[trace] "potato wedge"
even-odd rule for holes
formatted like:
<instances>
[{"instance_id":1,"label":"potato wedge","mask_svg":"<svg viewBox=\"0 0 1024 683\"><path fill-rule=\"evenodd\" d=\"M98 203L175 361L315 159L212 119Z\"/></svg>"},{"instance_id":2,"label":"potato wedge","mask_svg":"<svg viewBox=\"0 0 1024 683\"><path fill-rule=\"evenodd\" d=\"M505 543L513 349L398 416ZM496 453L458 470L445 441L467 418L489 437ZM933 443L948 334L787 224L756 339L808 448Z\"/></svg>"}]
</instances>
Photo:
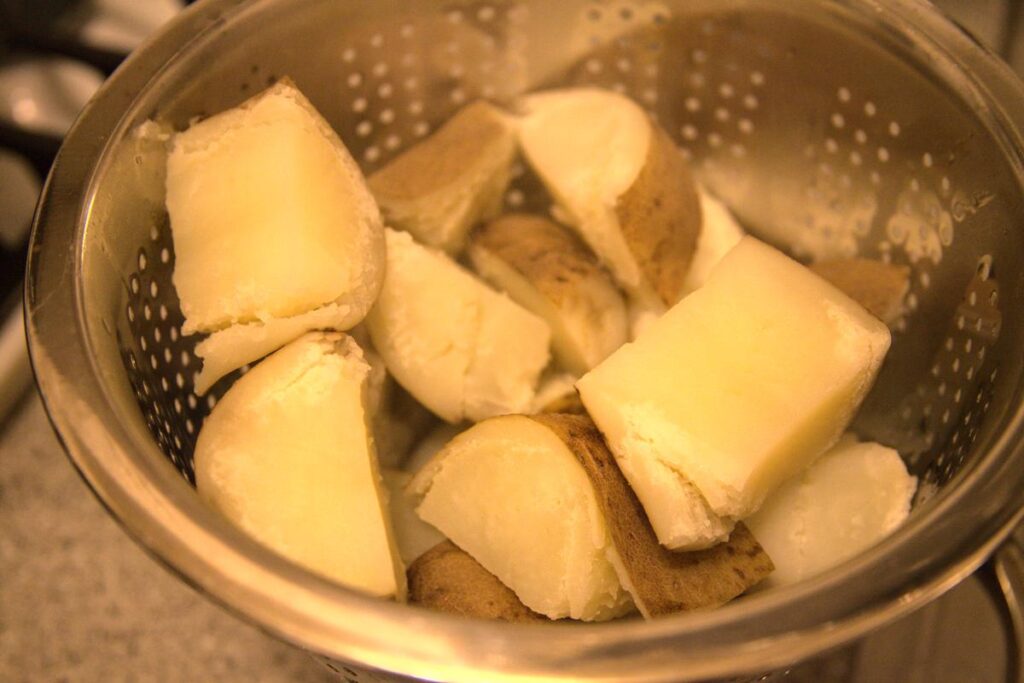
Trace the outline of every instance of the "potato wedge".
<instances>
[{"instance_id":1,"label":"potato wedge","mask_svg":"<svg viewBox=\"0 0 1024 683\"><path fill-rule=\"evenodd\" d=\"M423 499L417 510L421 518L433 525L512 590L529 609L553 619L568 617L591 621L611 619L633 607L628 593L622 588L612 561L612 549L607 526L586 473L557 435L542 423L521 415L507 415L482 421L457 436L419 471L409 486Z\"/></svg>"},{"instance_id":2,"label":"potato wedge","mask_svg":"<svg viewBox=\"0 0 1024 683\"><path fill-rule=\"evenodd\" d=\"M376 305L367 318L367 328L391 375L420 402L441 418L451 423L528 410L533 400L537 379L548 361L550 333L546 322L487 286L440 251L417 244L408 233L386 229L387 275Z\"/></svg>"},{"instance_id":3,"label":"potato wedge","mask_svg":"<svg viewBox=\"0 0 1024 683\"><path fill-rule=\"evenodd\" d=\"M369 177L369 186L389 225L408 231L421 243L455 254L461 250L470 229L481 220L493 217L500 211L516 150L516 137L513 119L485 101L477 101L461 109L430 137L414 146Z\"/></svg>"},{"instance_id":4,"label":"potato wedge","mask_svg":"<svg viewBox=\"0 0 1024 683\"><path fill-rule=\"evenodd\" d=\"M557 434L584 468L597 495L618 559L615 563L620 580L643 616L648 619L677 612L721 606L758 583L773 571L772 561L746 527L738 522L727 541L705 550L686 552L671 551L661 546L639 500L629 486L597 429L587 416L552 414L533 418Z\"/></svg>"},{"instance_id":5,"label":"potato wedge","mask_svg":"<svg viewBox=\"0 0 1024 683\"><path fill-rule=\"evenodd\" d=\"M366 409L369 368L358 345L344 334L313 332L303 336L262 361L230 388L203 424L195 449L196 484L200 498L258 541L312 571L373 595L405 598L405 573L397 548L380 476Z\"/></svg>"},{"instance_id":6,"label":"potato wedge","mask_svg":"<svg viewBox=\"0 0 1024 683\"><path fill-rule=\"evenodd\" d=\"M388 494L389 508L397 546L403 562L408 566L427 551L446 539L440 531L419 518L415 511L420 499L407 489L412 477L410 473L400 470L388 468L381 468L381 475Z\"/></svg>"},{"instance_id":7,"label":"potato wedge","mask_svg":"<svg viewBox=\"0 0 1024 683\"><path fill-rule=\"evenodd\" d=\"M693 179L672 140L635 103L621 95L592 87L541 92L525 97L522 103L524 113L519 130L520 145L529 163L543 181L575 229L609 269L618 282L632 297L651 304L672 305L680 296L701 228L700 207Z\"/></svg>"},{"instance_id":8,"label":"potato wedge","mask_svg":"<svg viewBox=\"0 0 1024 683\"><path fill-rule=\"evenodd\" d=\"M449 541L444 541L433 547L411 564L408 570L409 598L410 603L458 615L511 622L542 622L547 620L521 603L514 593L468 554Z\"/></svg>"},{"instance_id":9,"label":"potato wedge","mask_svg":"<svg viewBox=\"0 0 1024 683\"><path fill-rule=\"evenodd\" d=\"M543 318L552 329L552 347L557 361L569 372L583 374L627 341L627 316L622 295L592 253L566 229L543 217L524 214L507 214L485 225L474 234L468 248L468 255L476 272L494 287L505 292L520 305Z\"/></svg>"},{"instance_id":10,"label":"potato wedge","mask_svg":"<svg viewBox=\"0 0 1024 683\"><path fill-rule=\"evenodd\" d=\"M842 440L809 468L779 488L747 522L770 553L778 570L764 582L764 587L788 584L819 574L873 545L893 532L907 518L916 488L916 479L907 472L906 466L895 450L871 442L859 443L855 438L849 437Z\"/></svg>"},{"instance_id":11,"label":"potato wedge","mask_svg":"<svg viewBox=\"0 0 1024 683\"><path fill-rule=\"evenodd\" d=\"M217 114L174 136L167 162L166 199L175 250L174 283L185 319L182 334L215 333L199 350L205 364L197 388L202 392L229 371L257 359L311 329L326 327L344 331L360 321L374 302L384 277L384 239L380 214L359 169L333 130L291 82L282 81L236 108Z\"/></svg>"},{"instance_id":12,"label":"potato wedge","mask_svg":"<svg viewBox=\"0 0 1024 683\"><path fill-rule=\"evenodd\" d=\"M903 313L903 303L910 287L910 270L908 266L890 264L875 260L856 258L822 260L810 265L810 269L859 303L873 315L891 326Z\"/></svg>"},{"instance_id":13,"label":"potato wedge","mask_svg":"<svg viewBox=\"0 0 1024 683\"><path fill-rule=\"evenodd\" d=\"M743 519L754 512L774 489L809 465L838 439L872 384L890 343L889 329L844 294L801 265L752 237L744 237L715 268L706 284L674 306L633 343L616 352L576 383L582 399L647 512L661 542L669 548L695 548L715 541L679 513L703 505L722 521Z\"/></svg>"}]
</instances>

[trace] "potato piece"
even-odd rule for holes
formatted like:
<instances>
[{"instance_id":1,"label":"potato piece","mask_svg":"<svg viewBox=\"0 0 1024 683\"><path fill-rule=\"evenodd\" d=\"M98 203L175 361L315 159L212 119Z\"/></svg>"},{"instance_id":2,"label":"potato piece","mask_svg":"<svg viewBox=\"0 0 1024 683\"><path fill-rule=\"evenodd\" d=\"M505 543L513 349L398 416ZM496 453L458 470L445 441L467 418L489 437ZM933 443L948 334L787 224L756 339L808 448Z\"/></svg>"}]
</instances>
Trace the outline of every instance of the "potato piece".
<instances>
[{"instance_id":1,"label":"potato piece","mask_svg":"<svg viewBox=\"0 0 1024 683\"><path fill-rule=\"evenodd\" d=\"M532 412L537 413L560 413L581 414L586 413L574 385L579 377L566 373L553 373L541 377Z\"/></svg>"},{"instance_id":2,"label":"potato piece","mask_svg":"<svg viewBox=\"0 0 1024 683\"><path fill-rule=\"evenodd\" d=\"M622 348L576 383L585 407L604 434L622 470L645 507L660 541L671 549L708 544L707 534L679 513L704 504L723 521L742 519L754 512L776 487L809 465L838 439L872 384L891 341L888 329L848 297L795 261L751 237L745 237L717 266L704 286L678 303L635 342Z\"/></svg>"},{"instance_id":3,"label":"potato piece","mask_svg":"<svg viewBox=\"0 0 1024 683\"><path fill-rule=\"evenodd\" d=\"M523 104L525 114L520 125L520 144L530 164L544 182L584 241L594 250L629 295L644 302L671 305L679 298L701 227L700 207L695 186L686 166L671 139L641 108L624 96L593 88L550 90L525 97Z\"/></svg>"},{"instance_id":4,"label":"potato piece","mask_svg":"<svg viewBox=\"0 0 1024 683\"><path fill-rule=\"evenodd\" d=\"M504 192L510 180L510 170L517 149L513 119L485 101L477 101L461 109L430 137L409 149L369 178L369 185L389 225L408 231L419 241L452 254L460 252L470 228L480 220L494 217L501 209Z\"/></svg>"},{"instance_id":5,"label":"potato piece","mask_svg":"<svg viewBox=\"0 0 1024 683\"><path fill-rule=\"evenodd\" d=\"M482 421L456 437L416 475L409 487L424 498L417 511L421 518L433 525L509 587L528 608L553 619L565 617L593 621L613 618L632 606L628 593L623 590L611 559L612 549L607 527L588 476L574 456L553 431L537 421L521 415L507 415Z\"/></svg>"},{"instance_id":6,"label":"potato piece","mask_svg":"<svg viewBox=\"0 0 1024 683\"><path fill-rule=\"evenodd\" d=\"M464 419L479 420L496 414L524 412L531 406L538 376L548 361L550 332L542 320L492 289L440 252L417 244L407 233L387 229L386 233L387 253L387 276L376 304L366 321L374 344L394 378L417 399L442 419L456 424Z\"/></svg>"},{"instance_id":7,"label":"potato piece","mask_svg":"<svg viewBox=\"0 0 1024 683\"><path fill-rule=\"evenodd\" d=\"M380 214L358 168L330 126L290 81L283 81L237 107L216 115L175 136L167 163L166 198L175 251L174 283L185 319L181 333L218 333L199 348L205 367L197 385L201 392L229 371L257 359L311 329L325 327L342 330L356 325L371 307L384 277L384 241Z\"/></svg>"},{"instance_id":8,"label":"potato piece","mask_svg":"<svg viewBox=\"0 0 1024 683\"><path fill-rule=\"evenodd\" d=\"M429 608L464 616L512 622L539 622L547 620L523 605L514 593L468 554L449 541L445 541L436 545L416 560L408 569L409 601Z\"/></svg>"},{"instance_id":9,"label":"potato piece","mask_svg":"<svg viewBox=\"0 0 1024 683\"><path fill-rule=\"evenodd\" d=\"M909 474L897 451L874 443L859 443L853 438L843 440L805 471L789 481L768 497L760 510L746 521L770 553L778 570L764 583L764 587L788 584L819 574L873 545L893 532L907 518L916 488L916 479Z\"/></svg>"},{"instance_id":10,"label":"potato piece","mask_svg":"<svg viewBox=\"0 0 1024 683\"><path fill-rule=\"evenodd\" d=\"M591 253L567 230L545 218L523 214L509 214L489 223L475 233L468 249L469 258L476 272L493 286L506 292L514 301L543 318L551 328L553 351L558 362L568 371L583 374L627 341L627 324L625 304L619 291Z\"/></svg>"},{"instance_id":11,"label":"potato piece","mask_svg":"<svg viewBox=\"0 0 1024 683\"><path fill-rule=\"evenodd\" d=\"M701 209L702 225L693 258L684 280L682 296L689 294L703 285L716 265L741 239L746 234L726 206L702 187L697 187Z\"/></svg>"},{"instance_id":12,"label":"potato piece","mask_svg":"<svg viewBox=\"0 0 1024 683\"><path fill-rule=\"evenodd\" d=\"M441 423L424 437L417 444L403 466L404 471L414 475L457 435L465 430L466 426Z\"/></svg>"},{"instance_id":13,"label":"potato piece","mask_svg":"<svg viewBox=\"0 0 1024 683\"><path fill-rule=\"evenodd\" d=\"M445 540L444 535L439 531L419 518L415 510L421 499L407 489L412 477L411 473L389 468L382 468L381 473L388 495L389 508L397 546L403 562L408 566L430 549Z\"/></svg>"},{"instance_id":14,"label":"potato piece","mask_svg":"<svg viewBox=\"0 0 1024 683\"><path fill-rule=\"evenodd\" d=\"M311 570L371 595L405 597L405 572L396 548L366 414L367 380L370 370L354 340L344 334L310 332L265 359L230 388L203 424L194 452L197 490L202 499L258 541Z\"/></svg>"},{"instance_id":15,"label":"potato piece","mask_svg":"<svg viewBox=\"0 0 1024 683\"><path fill-rule=\"evenodd\" d=\"M768 575L773 569L772 562L750 532L741 524L737 524L728 541L705 550L690 552L671 551L660 545L642 506L619 469L596 428L587 416L553 414L534 418L557 434L584 468L594 488L618 558L615 563L621 583L629 592L642 615L648 619L677 612L719 606L736 597Z\"/></svg>"},{"instance_id":16,"label":"potato piece","mask_svg":"<svg viewBox=\"0 0 1024 683\"><path fill-rule=\"evenodd\" d=\"M903 314L903 302L910 288L910 268L902 265L888 264L880 261L857 258L822 260L810 265L811 270L838 288L859 303L873 315L890 326Z\"/></svg>"}]
</instances>

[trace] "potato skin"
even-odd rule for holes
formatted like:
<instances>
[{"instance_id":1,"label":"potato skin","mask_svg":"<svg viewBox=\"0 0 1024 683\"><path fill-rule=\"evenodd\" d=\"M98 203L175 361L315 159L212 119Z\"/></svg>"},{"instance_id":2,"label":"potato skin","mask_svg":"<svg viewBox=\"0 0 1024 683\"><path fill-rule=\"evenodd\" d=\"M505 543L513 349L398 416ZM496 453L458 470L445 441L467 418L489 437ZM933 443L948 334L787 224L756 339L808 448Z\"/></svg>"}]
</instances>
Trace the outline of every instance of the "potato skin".
<instances>
[{"instance_id":1,"label":"potato skin","mask_svg":"<svg viewBox=\"0 0 1024 683\"><path fill-rule=\"evenodd\" d=\"M679 298L696 246L702 223L700 204L695 183L675 144L664 130L652 120L650 141L645 163L630 188L617 199L615 210L622 235L646 282L667 307L673 305Z\"/></svg>"},{"instance_id":2,"label":"potato skin","mask_svg":"<svg viewBox=\"0 0 1024 683\"><path fill-rule=\"evenodd\" d=\"M893 323L902 313L903 300L909 289L910 270L908 266L891 264L875 260L859 258L843 258L845 259L824 260L811 264L810 269L863 306L867 311L887 324Z\"/></svg>"},{"instance_id":3,"label":"potato skin","mask_svg":"<svg viewBox=\"0 0 1024 683\"><path fill-rule=\"evenodd\" d=\"M450 541L444 541L433 547L417 559L408 569L409 602L440 611L464 616L511 622L548 622L547 618L534 612L521 603L513 591L503 584L467 553Z\"/></svg>"},{"instance_id":4,"label":"potato skin","mask_svg":"<svg viewBox=\"0 0 1024 683\"><path fill-rule=\"evenodd\" d=\"M614 545L626 574L620 577L643 616L648 619L678 612L719 606L738 596L768 575L774 568L770 559L747 528L741 523L737 524L728 541L705 550L685 552L671 551L660 545L639 501L628 484L594 424L586 416L561 414L541 414L531 418L551 429L563 440L585 469L594 487Z\"/></svg>"}]
</instances>

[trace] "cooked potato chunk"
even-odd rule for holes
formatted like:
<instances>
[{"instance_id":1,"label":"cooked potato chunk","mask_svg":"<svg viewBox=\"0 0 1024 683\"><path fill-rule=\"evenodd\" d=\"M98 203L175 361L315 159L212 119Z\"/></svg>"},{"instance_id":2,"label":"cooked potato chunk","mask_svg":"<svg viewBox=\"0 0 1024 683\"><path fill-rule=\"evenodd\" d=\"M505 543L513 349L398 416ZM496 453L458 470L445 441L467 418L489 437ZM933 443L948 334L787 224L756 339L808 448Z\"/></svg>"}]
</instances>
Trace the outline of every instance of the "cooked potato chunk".
<instances>
[{"instance_id":1,"label":"cooked potato chunk","mask_svg":"<svg viewBox=\"0 0 1024 683\"><path fill-rule=\"evenodd\" d=\"M852 300L801 265L751 237L745 237L713 270L706 284L674 306L633 343L616 352L576 383L585 407L604 434L622 470L645 507L660 541L670 548L697 548L723 539L730 520L742 519L754 512L777 486L810 464L837 440L872 384L890 343L889 330ZM704 518L727 523L723 529L697 524L684 512L703 508L708 511Z\"/></svg>"},{"instance_id":2,"label":"cooked potato chunk","mask_svg":"<svg viewBox=\"0 0 1024 683\"><path fill-rule=\"evenodd\" d=\"M410 473L394 469L382 468L381 473L388 493L389 507L397 545L402 561L408 566L427 551L445 539L444 535L435 528L420 519L415 510L420 498L407 489L412 477Z\"/></svg>"},{"instance_id":3,"label":"cooked potato chunk","mask_svg":"<svg viewBox=\"0 0 1024 683\"><path fill-rule=\"evenodd\" d=\"M396 548L366 414L367 380L370 370L357 344L344 334L308 333L264 360L231 387L204 422L195 449L196 487L201 498L258 541L311 570L349 586L377 596L405 597L405 573Z\"/></svg>"},{"instance_id":4,"label":"cooked potato chunk","mask_svg":"<svg viewBox=\"0 0 1024 683\"><path fill-rule=\"evenodd\" d=\"M810 268L821 277L825 279L859 303L873 315L890 326L903 314L903 302L909 290L910 270L907 266L890 264L879 261L859 258L825 260L811 264Z\"/></svg>"},{"instance_id":5,"label":"cooked potato chunk","mask_svg":"<svg viewBox=\"0 0 1024 683\"><path fill-rule=\"evenodd\" d=\"M369 178L369 185L383 212L389 225L408 231L420 242L454 254L461 251L467 234L475 223L496 216L501 207L516 149L516 137L512 119L489 103L477 101L461 109L434 134L405 152Z\"/></svg>"},{"instance_id":6,"label":"cooked potato chunk","mask_svg":"<svg viewBox=\"0 0 1024 683\"><path fill-rule=\"evenodd\" d=\"M622 295L592 254L571 233L546 218L522 214L509 214L487 224L474 235L467 251L475 271L495 287L506 292L516 302L545 319L552 331L552 345L556 359L567 371L583 374L628 340L626 310Z\"/></svg>"},{"instance_id":7,"label":"cooked potato chunk","mask_svg":"<svg viewBox=\"0 0 1024 683\"><path fill-rule=\"evenodd\" d=\"M525 113L520 124L520 144L527 159L557 201L568 220L630 295L645 302L671 306L679 297L696 245L702 221L695 185L673 141L630 99L612 92L590 88L547 91L527 96L522 103Z\"/></svg>"},{"instance_id":8,"label":"cooked potato chunk","mask_svg":"<svg viewBox=\"0 0 1024 683\"><path fill-rule=\"evenodd\" d=\"M550 333L545 322L501 294L496 293L441 252L419 245L406 232L386 230L387 256L387 276L376 304L367 319L367 326L375 346L393 377L426 407L446 421L479 420L493 415L528 411L533 399L537 378L548 361Z\"/></svg>"},{"instance_id":9,"label":"cooked potato chunk","mask_svg":"<svg viewBox=\"0 0 1024 683\"><path fill-rule=\"evenodd\" d=\"M408 568L409 602L442 611L465 616L512 622L532 622L545 621L544 617L532 611L520 602L516 595L474 559L449 541L445 541L435 546L420 557Z\"/></svg>"},{"instance_id":10,"label":"cooked potato chunk","mask_svg":"<svg viewBox=\"0 0 1024 683\"><path fill-rule=\"evenodd\" d=\"M873 545L894 531L909 514L911 501L916 489L916 479L908 474L906 467L896 451L874 443L860 443L848 436L807 469L772 493L758 512L746 521L775 561L777 571L764 583L765 587L787 584L819 574Z\"/></svg>"},{"instance_id":11,"label":"cooked potato chunk","mask_svg":"<svg viewBox=\"0 0 1024 683\"><path fill-rule=\"evenodd\" d=\"M227 372L270 352L308 330L318 328L348 329L360 321L371 307L384 276L384 241L380 214L358 168L335 133L294 85L285 80L239 106L198 123L174 137L167 164L167 200L176 258L173 279L185 320L182 333L215 333L198 350L205 363L197 388L201 393Z\"/></svg>"}]
</instances>

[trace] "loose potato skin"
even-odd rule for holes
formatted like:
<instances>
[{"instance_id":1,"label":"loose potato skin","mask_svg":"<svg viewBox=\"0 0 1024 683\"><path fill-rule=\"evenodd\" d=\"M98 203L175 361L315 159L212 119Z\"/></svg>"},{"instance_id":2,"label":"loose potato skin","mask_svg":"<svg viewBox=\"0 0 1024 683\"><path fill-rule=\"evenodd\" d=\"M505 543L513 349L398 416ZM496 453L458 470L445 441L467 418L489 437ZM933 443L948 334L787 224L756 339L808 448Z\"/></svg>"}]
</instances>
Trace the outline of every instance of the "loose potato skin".
<instances>
[{"instance_id":1,"label":"loose potato skin","mask_svg":"<svg viewBox=\"0 0 1024 683\"><path fill-rule=\"evenodd\" d=\"M859 303L870 313L890 326L902 314L903 300L909 290L910 269L908 266L891 264L875 260L859 258L848 258L821 261L811 264L810 269Z\"/></svg>"},{"instance_id":2,"label":"loose potato skin","mask_svg":"<svg viewBox=\"0 0 1024 683\"><path fill-rule=\"evenodd\" d=\"M685 552L671 551L660 545L639 501L622 474L596 427L588 417L563 414L541 414L532 418L554 431L565 442L585 469L593 485L615 548L619 555L624 573L620 578L643 616L648 619L678 612L719 606L738 596L768 575L774 568L771 560L744 525L738 523L728 541L705 550Z\"/></svg>"},{"instance_id":3,"label":"loose potato skin","mask_svg":"<svg viewBox=\"0 0 1024 683\"><path fill-rule=\"evenodd\" d=\"M433 609L458 615L511 622L545 622L549 620L531 610L521 603L513 591L503 584L468 554L449 541L444 541L420 556L408 569L409 602Z\"/></svg>"},{"instance_id":4,"label":"loose potato skin","mask_svg":"<svg viewBox=\"0 0 1024 683\"><path fill-rule=\"evenodd\" d=\"M671 306L678 300L695 250L702 223L701 209L695 182L673 141L659 125L651 120L651 137L645 163L630 188L617 199L615 210L622 234L645 279L666 306Z\"/></svg>"}]
</instances>

